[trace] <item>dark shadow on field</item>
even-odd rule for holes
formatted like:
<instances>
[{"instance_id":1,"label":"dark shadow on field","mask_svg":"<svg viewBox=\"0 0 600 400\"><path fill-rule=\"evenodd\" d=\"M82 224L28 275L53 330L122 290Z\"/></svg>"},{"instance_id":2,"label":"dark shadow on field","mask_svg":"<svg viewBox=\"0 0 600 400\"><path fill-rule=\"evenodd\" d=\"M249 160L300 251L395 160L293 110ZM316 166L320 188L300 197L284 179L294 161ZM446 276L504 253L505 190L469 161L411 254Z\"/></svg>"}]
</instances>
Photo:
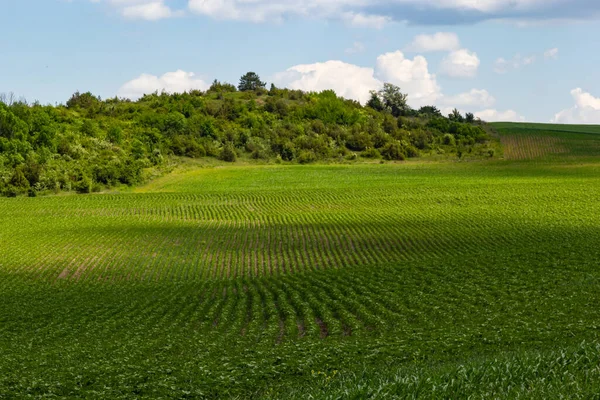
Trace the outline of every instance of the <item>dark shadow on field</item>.
<instances>
[{"instance_id":1,"label":"dark shadow on field","mask_svg":"<svg viewBox=\"0 0 600 400\"><path fill-rule=\"evenodd\" d=\"M351 268L392 263L405 265L430 259L442 262L446 259L480 254L483 266L488 254L517 253L534 255L541 261L554 261L560 265L565 254L574 259L582 255L600 255L600 228L589 225L576 227L539 225L539 221L513 218L485 219L485 214L474 218L473 211L466 206L461 215L444 215L438 212L436 218L423 219L416 216L374 216L325 222L257 224L253 221L223 222L219 224L141 223L114 224L96 227L92 230L82 228L64 230L53 239L50 235L44 245L30 252L32 268L6 264L7 270L43 281L105 281L111 283L122 281L182 281L282 275L327 269ZM64 243L63 237L81 239ZM94 240L86 240L91 233Z\"/></svg>"},{"instance_id":2,"label":"dark shadow on field","mask_svg":"<svg viewBox=\"0 0 600 400\"><path fill-rule=\"evenodd\" d=\"M234 376L257 390L267 378L272 382L289 382L299 379L312 379L310 371L325 366L342 371L378 370L406 366L426 366L471 357L494 357L504 351L551 349L597 339L600 314L599 228L569 229L522 230L501 247L481 246L462 253L457 236L455 253L433 258L424 253L406 261L313 271L276 277L242 278L227 280L123 280L109 284L95 280L48 282L3 273L0 277L0 348L4 357L0 365L0 384L10 385L25 381L61 382L63 388L78 384L68 368L76 366L87 390L101 389L107 380L127 378L130 385L156 384L171 376L177 377L172 385L208 389L227 384L220 378ZM302 321L306 334L299 336L297 321ZM348 326L354 327L350 336L343 334ZM329 336L321 338L324 326Z\"/></svg>"}]
</instances>

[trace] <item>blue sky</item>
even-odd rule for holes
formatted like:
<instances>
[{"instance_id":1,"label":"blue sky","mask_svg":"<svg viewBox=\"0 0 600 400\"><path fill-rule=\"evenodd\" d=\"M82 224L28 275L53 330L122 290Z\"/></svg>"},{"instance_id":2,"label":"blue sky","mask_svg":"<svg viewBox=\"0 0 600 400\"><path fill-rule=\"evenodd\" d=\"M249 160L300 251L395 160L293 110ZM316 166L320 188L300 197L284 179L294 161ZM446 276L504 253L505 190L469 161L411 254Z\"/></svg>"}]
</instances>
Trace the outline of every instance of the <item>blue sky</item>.
<instances>
[{"instance_id":1,"label":"blue sky","mask_svg":"<svg viewBox=\"0 0 600 400\"><path fill-rule=\"evenodd\" d=\"M334 89L341 95L364 101L369 91L389 82L396 84L409 94L409 103L415 107L432 103L446 111L454 107L473 112L485 120L519 120L570 123L600 123L600 55L596 38L600 36L600 1L581 0L252 0L6 0L2 6L0 21L4 34L0 36L0 92L8 92L44 103L64 103L74 91L90 91L104 98L118 96L136 98L145 92L205 89L213 79L235 83L246 71L256 71L268 83L306 90Z\"/></svg>"}]
</instances>

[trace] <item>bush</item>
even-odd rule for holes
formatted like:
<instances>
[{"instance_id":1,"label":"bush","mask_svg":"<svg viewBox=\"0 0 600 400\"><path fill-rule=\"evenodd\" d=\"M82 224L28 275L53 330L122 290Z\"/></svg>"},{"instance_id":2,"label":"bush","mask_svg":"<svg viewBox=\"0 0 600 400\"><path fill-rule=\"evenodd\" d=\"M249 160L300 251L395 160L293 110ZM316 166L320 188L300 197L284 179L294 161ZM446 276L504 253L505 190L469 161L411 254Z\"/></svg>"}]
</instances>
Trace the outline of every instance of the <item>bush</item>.
<instances>
[{"instance_id":1,"label":"bush","mask_svg":"<svg viewBox=\"0 0 600 400\"><path fill-rule=\"evenodd\" d=\"M230 143L229 143L225 145L221 151L220 156L219 158L224 161L229 162L233 162L237 161L237 153L235 147Z\"/></svg>"},{"instance_id":2,"label":"bush","mask_svg":"<svg viewBox=\"0 0 600 400\"><path fill-rule=\"evenodd\" d=\"M414 158L419 157L419 152L415 146L409 145L404 148L405 153L408 158Z\"/></svg>"},{"instance_id":3,"label":"bush","mask_svg":"<svg viewBox=\"0 0 600 400\"><path fill-rule=\"evenodd\" d=\"M73 188L77 193L82 194L88 194L92 192L93 184L92 180L90 178L84 177L82 179L76 182L73 186Z\"/></svg>"},{"instance_id":4,"label":"bush","mask_svg":"<svg viewBox=\"0 0 600 400\"><path fill-rule=\"evenodd\" d=\"M304 151L301 151L297 158L297 161L301 164L306 164L311 163L316 161L316 157L314 153L312 151L306 150L302 150Z\"/></svg>"},{"instance_id":5,"label":"bush","mask_svg":"<svg viewBox=\"0 0 600 400\"><path fill-rule=\"evenodd\" d=\"M382 156L387 160L397 160L401 161L406 159L406 155L403 148L399 142L391 142L386 145L381 151Z\"/></svg>"},{"instance_id":6,"label":"bush","mask_svg":"<svg viewBox=\"0 0 600 400\"><path fill-rule=\"evenodd\" d=\"M268 160L269 158L267 152L261 149L255 149L251 154L251 158L256 160L260 159L264 160Z\"/></svg>"},{"instance_id":7,"label":"bush","mask_svg":"<svg viewBox=\"0 0 600 400\"><path fill-rule=\"evenodd\" d=\"M369 148L361 153L361 156L365 158L376 159L381 158L381 154L377 149L373 148Z\"/></svg>"},{"instance_id":8,"label":"bush","mask_svg":"<svg viewBox=\"0 0 600 400\"><path fill-rule=\"evenodd\" d=\"M451 146L455 146L456 145L456 141L454 136L451 134L446 133L442 138L442 143L445 145Z\"/></svg>"}]
</instances>

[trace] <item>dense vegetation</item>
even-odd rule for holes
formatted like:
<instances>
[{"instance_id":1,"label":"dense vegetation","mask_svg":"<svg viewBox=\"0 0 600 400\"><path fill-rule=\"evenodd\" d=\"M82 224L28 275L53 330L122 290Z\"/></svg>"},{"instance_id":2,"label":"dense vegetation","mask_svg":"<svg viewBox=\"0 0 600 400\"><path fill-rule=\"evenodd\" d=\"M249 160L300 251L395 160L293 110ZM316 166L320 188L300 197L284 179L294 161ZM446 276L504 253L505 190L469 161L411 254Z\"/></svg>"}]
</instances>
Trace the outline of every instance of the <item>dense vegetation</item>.
<instances>
[{"instance_id":1,"label":"dense vegetation","mask_svg":"<svg viewBox=\"0 0 600 400\"><path fill-rule=\"evenodd\" d=\"M494 151L488 142L489 137L470 114L465 117L456 112L446 118L433 106L413 111L406 103L406 98L396 86L388 85L379 93L374 93L368 107L340 98L332 91L309 93L272 87L267 91L257 74L250 73L241 78L239 89L232 85L215 81L209 90L170 95L164 93L147 95L136 101L116 98L103 100L88 93L75 93L65 105L46 106L19 101L0 101L0 194L11 196L27 193L32 196L45 192L74 191L86 193L120 185L136 185L165 170L172 155L196 158L215 157L233 163L238 157L277 162L309 163L321 160L353 160L360 157L398 160L430 154L451 154L460 158L467 155L479 157L493 156Z\"/></svg>"},{"instance_id":2,"label":"dense vegetation","mask_svg":"<svg viewBox=\"0 0 600 400\"><path fill-rule=\"evenodd\" d=\"M491 160L474 163L420 162L394 164L222 166L218 168L182 168L126 194L0 199L0 398L43 397L87 398L392 398L593 398L599 391L600 250L598 158L588 153L563 153L564 162ZM498 127L500 137L518 135L518 126ZM590 146L600 140L590 127ZM579 150L565 138L564 148Z\"/></svg>"}]
</instances>

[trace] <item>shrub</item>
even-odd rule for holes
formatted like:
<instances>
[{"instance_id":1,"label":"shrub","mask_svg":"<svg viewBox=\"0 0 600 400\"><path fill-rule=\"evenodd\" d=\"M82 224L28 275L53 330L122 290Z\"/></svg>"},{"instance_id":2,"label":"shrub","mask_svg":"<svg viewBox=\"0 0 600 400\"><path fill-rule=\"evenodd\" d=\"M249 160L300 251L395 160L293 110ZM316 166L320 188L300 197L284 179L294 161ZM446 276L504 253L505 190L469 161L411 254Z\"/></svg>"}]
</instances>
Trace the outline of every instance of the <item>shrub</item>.
<instances>
[{"instance_id":1,"label":"shrub","mask_svg":"<svg viewBox=\"0 0 600 400\"><path fill-rule=\"evenodd\" d=\"M451 146L455 146L456 142L455 138L452 134L446 133L442 138L442 143L445 145Z\"/></svg>"},{"instance_id":2,"label":"shrub","mask_svg":"<svg viewBox=\"0 0 600 400\"><path fill-rule=\"evenodd\" d=\"M297 158L297 161L301 164L306 164L311 163L316 161L316 157L314 153L314 152L308 150L305 150L301 151Z\"/></svg>"},{"instance_id":3,"label":"shrub","mask_svg":"<svg viewBox=\"0 0 600 400\"><path fill-rule=\"evenodd\" d=\"M230 143L229 143L225 145L221 151L220 156L219 158L224 161L229 162L235 162L237 159L237 155L235 147Z\"/></svg>"},{"instance_id":4,"label":"shrub","mask_svg":"<svg viewBox=\"0 0 600 400\"><path fill-rule=\"evenodd\" d=\"M368 148L370 149L367 149L361 153L361 156L365 158L376 159L381 158L381 154L377 149L373 148Z\"/></svg>"},{"instance_id":5,"label":"shrub","mask_svg":"<svg viewBox=\"0 0 600 400\"><path fill-rule=\"evenodd\" d=\"M419 152L416 147L412 146L413 145L409 145L404 148L405 153L408 158L414 158L419 157Z\"/></svg>"},{"instance_id":6,"label":"shrub","mask_svg":"<svg viewBox=\"0 0 600 400\"><path fill-rule=\"evenodd\" d=\"M406 159L406 155L403 148L399 142L389 142L381 151L381 153L384 158L388 160L397 160L401 161Z\"/></svg>"},{"instance_id":7,"label":"shrub","mask_svg":"<svg viewBox=\"0 0 600 400\"><path fill-rule=\"evenodd\" d=\"M88 194L92 192L93 184L92 180L89 178L84 176L81 180L77 181L73 186L73 188L77 193L84 194Z\"/></svg>"},{"instance_id":8,"label":"shrub","mask_svg":"<svg viewBox=\"0 0 600 400\"><path fill-rule=\"evenodd\" d=\"M267 152L261 149L255 149L251 154L251 158L256 160L261 159L265 160L269 159Z\"/></svg>"}]
</instances>

